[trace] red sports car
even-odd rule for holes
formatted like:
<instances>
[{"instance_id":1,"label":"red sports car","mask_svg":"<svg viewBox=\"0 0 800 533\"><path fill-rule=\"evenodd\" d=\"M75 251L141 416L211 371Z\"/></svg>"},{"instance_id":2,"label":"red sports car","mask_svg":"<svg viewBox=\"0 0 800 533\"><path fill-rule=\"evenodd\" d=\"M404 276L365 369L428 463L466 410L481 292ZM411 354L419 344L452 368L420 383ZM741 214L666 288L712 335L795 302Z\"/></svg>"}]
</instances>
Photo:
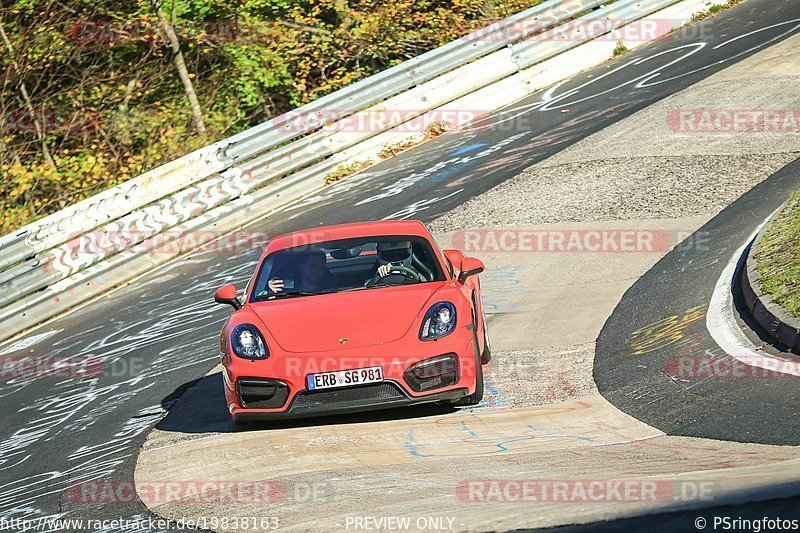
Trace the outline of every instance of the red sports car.
<instances>
[{"instance_id":1,"label":"red sports car","mask_svg":"<svg viewBox=\"0 0 800 533\"><path fill-rule=\"evenodd\" d=\"M215 301L232 305L235 310L222 329L220 342L226 402L234 421L311 416L394 407L427 402L445 402L465 406L480 403L484 392L482 365L489 361L490 351L478 276L485 264L456 250L440 251L426 227L419 221L384 221L324 227L279 236L269 242L240 302L234 285L225 285L216 292Z\"/></svg>"}]
</instances>

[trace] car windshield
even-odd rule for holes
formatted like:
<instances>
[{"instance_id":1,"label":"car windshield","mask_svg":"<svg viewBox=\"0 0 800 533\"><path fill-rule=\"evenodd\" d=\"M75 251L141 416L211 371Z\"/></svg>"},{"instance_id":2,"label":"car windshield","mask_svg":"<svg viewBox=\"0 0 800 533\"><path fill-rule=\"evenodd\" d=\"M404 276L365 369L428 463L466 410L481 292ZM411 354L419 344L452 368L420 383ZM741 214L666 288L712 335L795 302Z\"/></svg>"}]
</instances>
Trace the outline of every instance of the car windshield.
<instances>
[{"instance_id":1,"label":"car windshield","mask_svg":"<svg viewBox=\"0 0 800 533\"><path fill-rule=\"evenodd\" d=\"M265 259L258 273L250 301L315 295L320 294L440 281L446 279L430 243L426 239L414 236L377 237L365 237L317 243L289 248L272 253Z\"/></svg>"}]
</instances>

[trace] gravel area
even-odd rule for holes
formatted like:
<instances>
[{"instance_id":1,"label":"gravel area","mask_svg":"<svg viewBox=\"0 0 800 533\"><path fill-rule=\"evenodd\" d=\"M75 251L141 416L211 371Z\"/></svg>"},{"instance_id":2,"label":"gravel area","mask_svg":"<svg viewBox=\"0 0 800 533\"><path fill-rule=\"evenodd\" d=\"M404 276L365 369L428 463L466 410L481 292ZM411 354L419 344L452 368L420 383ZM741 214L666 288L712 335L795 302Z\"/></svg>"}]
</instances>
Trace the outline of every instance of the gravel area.
<instances>
[{"instance_id":1,"label":"gravel area","mask_svg":"<svg viewBox=\"0 0 800 533\"><path fill-rule=\"evenodd\" d=\"M507 351L493 354L493 360L485 369L485 381L486 385L484 401L476 410L497 410L528 407L539 405L569 401L595 394L597 390L592 377L594 342L579 345L542 349Z\"/></svg>"},{"instance_id":2,"label":"gravel area","mask_svg":"<svg viewBox=\"0 0 800 533\"><path fill-rule=\"evenodd\" d=\"M668 126L676 111L714 109L740 110L765 109L797 109L800 105L800 65L795 58L800 45L800 36L796 36L640 111L579 142L438 218L429 225L436 234L471 228L506 226L526 226L550 223L584 223L627 220L681 219L712 216L782 167L800 156L800 137L795 133L722 133L676 132ZM594 343L497 353L486 373L487 387L484 409L502 409L561 402L597 393L592 376Z\"/></svg>"},{"instance_id":3,"label":"gravel area","mask_svg":"<svg viewBox=\"0 0 800 533\"><path fill-rule=\"evenodd\" d=\"M796 449L665 436L624 414L600 397L592 377L595 344L584 333L612 310L610 304L648 267L642 259L615 270L615 254L586 254L563 269L553 258L521 253L504 259L498 253L493 259L506 268L486 289L496 289L495 304L505 304L488 316L490 332L505 331L506 338L523 339L570 322L554 347L509 342L493 353L493 361L485 368L486 388L483 404L454 413L392 418L388 413L373 413L376 423L350 423L214 436L204 443L178 442L191 437L182 432L153 431L137 466L137 479L158 479L179 473L193 479L225 479L220 473L234 477L287 481L287 486L322 487L325 497L301 501L291 496L268 507L271 515L280 517L280 526L307 532L328 528L347 517L365 514L363 502L369 502L370 516L453 516L456 529L499 530L561 524L565 515L574 521L608 519L631 511L618 505L598 506L598 502L477 504L457 498L456 489L463 480L532 479L614 479L622 474L668 480L711 481L716 502L742 497L744 488L771 479L781 490L790 485L797 463L768 464L797 458ZM676 228L714 213L800 154L800 136L786 137L673 135L664 128L666 112L681 106L731 105L749 109L772 106L800 108L800 90L791 91L792 82L774 78L799 69L797 41L787 40L740 63L734 71L721 73L732 83L704 82L605 129L436 220L431 227L437 233L482 226L601 221L669 219ZM219 506L179 503L158 507L158 515L174 517L220 516ZM225 430L206 390L197 387L191 391L210 412L191 422L209 432ZM265 508L244 502L224 506L224 516L257 516ZM565 303L565 315L527 304L546 298ZM590 275L602 274L607 285L596 292L586 291ZM592 321L571 310L579 306L592 309ZM751 79L754 70L765 76L763 83ZM516 307L513 296L527 299ZM771 57L770 67L757 67ZM560 403L539 409L518 409ZM512 268L523 261L527 269Z\"/></svg>"},{"instance_id":4,"label":"gravel area","mask_svg":"<svg viewBox=\"0 0 800 533\"><path fill-rule=\"evenodd\" d=\"M800 64L797 60L797 51L800 47L800 35L791 37L650 106L584 139L437 219L430 225L434 231L443 232L459 229L501 225L525 225L549 223L712 216L778 169L800 156L800 135L790 129L786 131L733 132L675 131L675 115L683 111L727 110L795 110L800 108Z\"/></svg>"},{"instance_id":5,"label":"gravel area","mask_svg":"<svg viewBox=\"0 0 800 533\"><path fill-rule=\"evenodd\" d=\"M553 166L535 165L516 177L467 202L434 221L430 228L435 232L445 232L459 229L503 225L526 225L559 222L588 222L592 221L673 218L715 214L771 174L800 155L799 151L785 153L705 156L631 157L570 163Z\"/></svg>"}]
</instances>

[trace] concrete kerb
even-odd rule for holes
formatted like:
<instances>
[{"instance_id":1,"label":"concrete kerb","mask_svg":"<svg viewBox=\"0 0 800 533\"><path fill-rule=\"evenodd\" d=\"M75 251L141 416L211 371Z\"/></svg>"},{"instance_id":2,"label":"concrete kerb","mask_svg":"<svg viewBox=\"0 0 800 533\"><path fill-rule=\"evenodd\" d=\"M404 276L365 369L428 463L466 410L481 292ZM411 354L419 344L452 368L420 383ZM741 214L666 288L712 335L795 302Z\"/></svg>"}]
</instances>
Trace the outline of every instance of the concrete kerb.
<instances>
[{"instance_id":1,"label":"concrete kerb","mask_svg":"<svg viewBox=\"0 0 800 533\"><path fill-rule=\"evenodd\" d=\"M775 339L788 348L796 350L800 349L800 319L796 318L774 301L771 296L763 291L760 281L760 275L756 266L755 256L758 251L761 240L771 225L776 216L782 211L786 203L784 203L770 218L751 244L745 251L744 261L740 263L740 268L738 274L743 306L756 323Z\"/></svg>"}]
</instances>

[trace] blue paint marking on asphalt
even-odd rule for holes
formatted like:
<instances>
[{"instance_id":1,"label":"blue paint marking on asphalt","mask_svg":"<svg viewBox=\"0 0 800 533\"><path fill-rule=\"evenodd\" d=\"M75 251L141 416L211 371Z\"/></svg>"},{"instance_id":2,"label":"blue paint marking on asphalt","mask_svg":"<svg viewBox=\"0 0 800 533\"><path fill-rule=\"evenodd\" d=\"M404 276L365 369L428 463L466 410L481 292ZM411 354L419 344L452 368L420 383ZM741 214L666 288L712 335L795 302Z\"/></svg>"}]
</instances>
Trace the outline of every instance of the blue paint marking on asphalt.
<instances>
[{"instance_id":1,"label":"blue paint marking on asphalt","mask_svg":"<svg viewBox=\"0 0 800 533\"><path fill-rule=\"evenodd\" d=\"M474 150L489 145L489 143L477 143L468 145L448 154L447 157L457 156Z\"/></svg>"},{"instance_id":2,"label":"blue paint marking on asphalt","mask_svg":"<svg viewBox=\"0 0 800 533\"><path fill-rule=\"evenodd\" d=\"M511 402L517 398L513 396L505 398L503 392L496 388L492 382L488 377L484 377L484 385L489 397L481 402L481 403L473 407L473 409L481 409L489 407L494 407Z\"/></svg>"},{"instance_id":3,"label":"blue paint marking on asphalt","mask_svg":"<svg viewBox=\"0 0 800 533\"><path fill-rule=\"evenodd\" d=\"M577 440L588 442L593 442L593 439L587 437L567 435L522 435L511 437L501 437L499 441L495 438L489 437L465 440L459 440L435 442L431 443L416 443L406 442L403 446L409 450L410 455L423 458L440 457L462 457L472 455L484 455L509 451L509 446L515 442L528 441L542 439L554 439ZM472 445L485 446L490 449L482 452L472 454L466 453L434 453L436 452L425 453L424 450L442 446L449 446L452 445Z\"/></svg>"},{"instance_id":4,"label":"blue paint marking on asphalt","mask_svg":"<svg viewBox=\"0 0 800 533\"><path fill-rule=\"evenodd\" d=\"M419 453L416 449L417 445L412 443L411 441L415 441L414 433L415 427L410 427L407 436L407 440L404 444L404 447L408 449L410 455L415 456L422 457L426 457Z\"/></svg>"},{"instance_id":5,"label":"blue paint marking on asphalt","mask_svg":"<svg viewBox=\"0 0 800 533\"><path fill-rule=\"evenodd\" d=\"M509 450L509 445L516 442L544 439L578 440L585 442L596 442L593 438L577 435L543 434L527 434L512 436L481 437L467 425L463 420L460 427L469 433L470 438L458 440L424 443L418 442L414 435L415 428L411 427L407 435L407 441L402 445L408 450L410 455L421 458L440 457L463 457L471 454L443 453L437 453L433 451L425 453L425 449L431 450L441 446L458 445L470 445L485 446L489 450L471 455L484 455L492 453L505 452ZM526 428L538 433L537 428L529 423ZM472 418L477 418L473 413Z\"/></svg>"},{"instance_id":6,"label":"blue paint marking on asphalt","mask_svg":"<svg viewBox=\"0 0 800 533\"><path fill-rule=\"evenodd\" d=\"M461 424L462 428L470 434L470 436L476 437L477 435L477 433L476 433L468 427L465 421L462 421Z\"/></svg>"},{"instance_id":7,"label":"blue paint marking on asphalt","mask_svg":"<svg viewBox=\"0 0 800 533\"><path fill-rule=\"evenodd\" d=\"M464 163L458 164L444 169L432 175L427 181L430 183L436 183L452 175L462 169L475 163L474 161L470 161Z\"/></svg>"},{"instance_id":8,"label":"blue paint marking on asphalt","mask_svg":"<svg viewBox=\"0 0 800 533\"><path fill-rule=\"evenodd\" d=\"M429 183L436 183L454 174L462 169L472 165L478 161L476 160L472 160L458 164L455 164L433 174L431 177L426 180ZM489 145L489 143L475 143L461 148L453 152L449 153L447 157L455 157L460 155Z\"/></svg>"},{"instance_id":9,"label":"blue paint marking on asphalt","mask_svg":"<svg viewBox=\"0 0 800 533\"><path fill-rule=\"evenodd\" d=\"M484 306L486 313L492 314L493 313L510 312L518 308L519 304L517 301L524 290L520 288L522 281L519 275L521 268L518 264L511 266L504 266L489 270L481 276L481 280L484 287Z\"/></svg>"}]
</instances>

